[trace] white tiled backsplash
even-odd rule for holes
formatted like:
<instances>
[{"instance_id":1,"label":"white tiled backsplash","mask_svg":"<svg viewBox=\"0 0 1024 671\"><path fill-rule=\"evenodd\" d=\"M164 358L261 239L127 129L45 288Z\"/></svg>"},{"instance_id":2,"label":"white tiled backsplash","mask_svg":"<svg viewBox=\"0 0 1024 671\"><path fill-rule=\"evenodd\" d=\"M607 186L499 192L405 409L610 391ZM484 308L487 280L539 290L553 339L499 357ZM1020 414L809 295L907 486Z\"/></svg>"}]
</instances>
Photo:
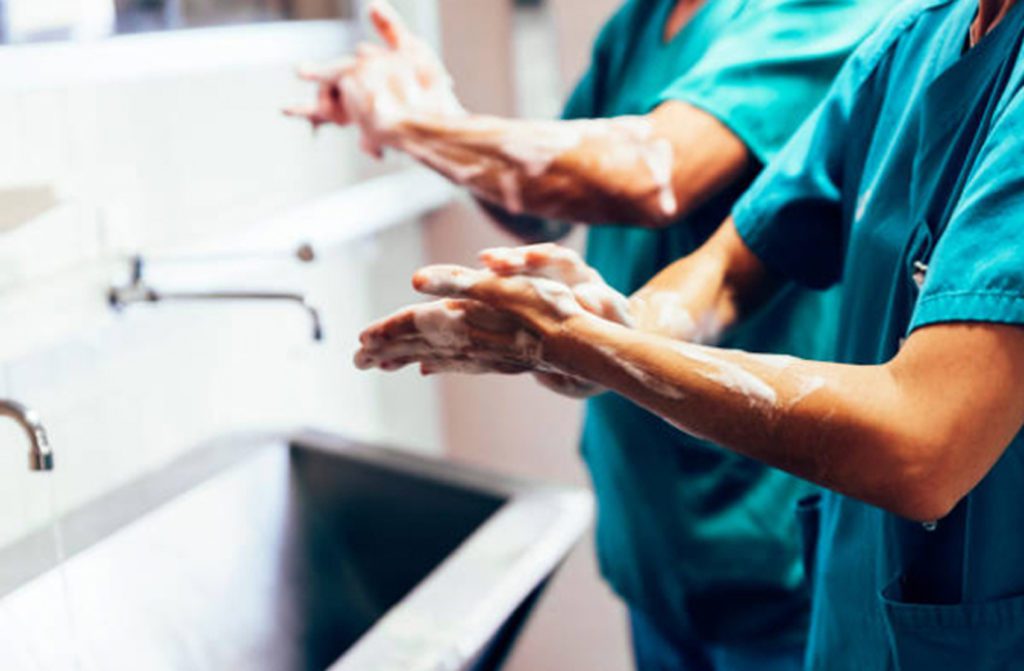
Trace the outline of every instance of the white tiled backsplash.
<instances>
[{"instance_id":1,"label":"white tiled backsplash","mask_svg":"<svg viewBox=\"0 0 1024 671\"><path fill-rule=\"evenodd\" d=\"M136 307L113 319L103 305L103 284L129 251L163 252L235 233L244 240L247 225L354 182L370 170L358 158L350 133L328 132L313 140L308 127L280 118L279 105L308 97L309 89L293 80L292 65L299 59L324 57L324 28L306 49L287 49L276 61L194 68L180 75L71 82L31 90L4 88L0 71L0 190L27 185L52 185L61 201L56 208L16 230L0 234L0 329L21 330L35 346L0 352L0 397L13 397L37 409L49 429L58 467L52 476L26 473L25 441L11 423L0 423L0 546L48 522L52 484L59 509L67 509L103 493L223 432L306 425L431 451L439 449L432 385L411 373L389 378L355 372L350 360L360 326L411 298L407 277L423 258L419 227L411 222L368 239L321 250L319 262L305 267L285 258L240 266L237 274L199 264L189 265L189 287L220 284L229 276L233 288L303 290L323 310L327 341L313 344L307 315L291 305L167 305ZM401 411L402 422L384 421ZM34 287L51 285L57 288L40 293Z\"/></svg>"}]
</instances>

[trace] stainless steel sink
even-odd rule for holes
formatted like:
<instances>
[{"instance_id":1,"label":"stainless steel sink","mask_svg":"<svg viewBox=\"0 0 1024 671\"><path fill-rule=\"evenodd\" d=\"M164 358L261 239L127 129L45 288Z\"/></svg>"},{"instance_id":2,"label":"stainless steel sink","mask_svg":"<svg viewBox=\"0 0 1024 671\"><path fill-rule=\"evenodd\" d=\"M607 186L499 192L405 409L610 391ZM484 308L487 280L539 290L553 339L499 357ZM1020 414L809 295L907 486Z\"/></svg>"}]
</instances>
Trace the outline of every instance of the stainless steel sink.
<instances>
[{"instance_id":1,"label":"stainless steel sink","mask_svg":"<svg viewBox=\"0 0 1024 671\"><path fill-rule=\"evenodd\" d=\"M51 537L42 532L0 552L0 669L203 670L389 670L498 668L542 587L590 522L590 495L578 490L531 484L378 447L363 446L323 434L305 433L288 437L238 437L205 446L163 470L68 515L61 521L70 556L61 570L53 566ZM66 582L72 618L64 611Z\"/></svg>"}]
</instances>

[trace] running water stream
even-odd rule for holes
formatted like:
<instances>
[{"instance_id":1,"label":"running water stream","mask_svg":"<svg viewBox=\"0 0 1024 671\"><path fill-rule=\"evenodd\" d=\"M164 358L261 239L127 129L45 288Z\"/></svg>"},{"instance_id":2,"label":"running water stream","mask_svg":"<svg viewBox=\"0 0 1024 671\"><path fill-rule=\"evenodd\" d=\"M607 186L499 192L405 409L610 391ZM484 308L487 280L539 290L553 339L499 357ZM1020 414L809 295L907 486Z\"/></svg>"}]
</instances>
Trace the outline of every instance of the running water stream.
<instances>
[{"instance_id":1,"label":"running water stream","mask_svg":"<svg viewBox=\"0 0 1024 671\"><path fill-rule=\"evenodd\" d=\"M86 667L83 663L81 641L79 637L74 611L74 603L66 566L67 555L57 496L57 484L55 475L53 471L42 474L46 478L49 492L50 524L54 546L56 566L60 584L59 600L62 605L61 610L67 626L67 654L73 671L85 671Z\"/></svg>"}]
</instances>

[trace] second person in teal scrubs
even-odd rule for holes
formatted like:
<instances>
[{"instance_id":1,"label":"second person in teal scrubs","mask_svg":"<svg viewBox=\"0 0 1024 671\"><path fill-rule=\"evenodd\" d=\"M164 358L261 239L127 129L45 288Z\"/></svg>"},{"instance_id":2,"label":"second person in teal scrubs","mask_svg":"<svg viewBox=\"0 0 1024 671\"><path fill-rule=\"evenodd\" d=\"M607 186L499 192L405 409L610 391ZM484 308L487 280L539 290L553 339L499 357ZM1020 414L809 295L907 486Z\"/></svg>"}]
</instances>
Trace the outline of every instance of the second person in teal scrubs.
<instances>
[{"instance_id":1,"label":"second person in teal scrubs","mask_svg":"<svg viewBox=\"0 0 1024 671\"><path fill-rule=\"evenodd\" d=\"M438 60L381 5L372 14L387 48L363 48L355 60L305 73L321 85L318 104L290 112L318 123L358 124L369 152L402 150L469 189L500 223L526 240L549 239L566 230L563 220L591 225L587 258L617 292L632 293L667 264L692 252L711 234L764 163L768 163L823 96L842 63L890 6L885 0L630 0L612 17L597 39L590 69L572 95L560 122L517 121L471 114L462 109ZM643 670L772 670L800 668L810 608L794 511L797 500L811 491L806 483L678 431L628 400L548 375L544 383L589 399L582 448L598 498L597 544L602 573L629 607L637 665ZM722 337L711 322L674 330L673 337L719 341L729 346L825 359L834 336L834 295L791 289L784 292L754 320ZM381 362L386 369L402 366L400 361Z\"/></svg>"}]
</instances>

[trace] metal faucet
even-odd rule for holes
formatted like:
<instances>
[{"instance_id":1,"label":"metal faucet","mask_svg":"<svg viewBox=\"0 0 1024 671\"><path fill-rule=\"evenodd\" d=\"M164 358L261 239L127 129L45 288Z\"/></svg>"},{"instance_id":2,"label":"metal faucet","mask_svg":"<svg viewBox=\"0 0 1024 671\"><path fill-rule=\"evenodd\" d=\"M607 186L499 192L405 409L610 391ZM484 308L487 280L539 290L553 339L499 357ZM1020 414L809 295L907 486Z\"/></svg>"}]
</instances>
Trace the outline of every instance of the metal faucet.
<instances>
[{"instance_id":1,"label":"metal faucet","mask_svg":"<svg viewBox=\"0 0 1024 671\"><path fill-rule=\"evenodd\" d=\"M0 417L7 417L16 422L25 432L30 442L29 461L29 470L34 471L53 471L53 454L44 428L37 414L29 408L17 402L9 400L0 400Z\"/></svg>"},{"instance_id":2,"label":"metal faucet","mask_svg":"<svg viewBox=\"0 0 1024 671\"><path fill-rule=\"evenodd\" d=\"M108 302L114 310L121 310L133 304L146 303L157 303L169 301L274 301L296 304L305 311L311 322L313 340L319 342L323 340L323 330L321 317L318 309L309 303L304 295L291 292L259 291L228 291L172 292L160 291L148 285L144 278L145 262L141 256L136 256L131 259L132 264L131 279L128 285L111 287L108 293ZM309 259L302 258L304 247L299 250L299 258L304 261L312 260L312 254Z\"/></svg>"}]
</instances>

